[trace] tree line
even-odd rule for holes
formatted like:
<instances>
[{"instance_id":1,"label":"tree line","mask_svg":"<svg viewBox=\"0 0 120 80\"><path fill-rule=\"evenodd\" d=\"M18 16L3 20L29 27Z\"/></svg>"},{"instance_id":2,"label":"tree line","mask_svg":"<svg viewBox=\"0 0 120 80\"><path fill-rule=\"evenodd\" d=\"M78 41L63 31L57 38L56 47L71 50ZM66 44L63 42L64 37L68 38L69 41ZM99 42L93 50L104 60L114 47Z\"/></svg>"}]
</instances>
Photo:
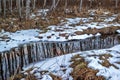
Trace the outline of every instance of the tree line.
<instances>
[{"instance_id":1,"label":"tree line","mask_svg":"<svg viewBox=\"0 0 120 80\"><path fill-rule=\"evenodd\" d=\"M83 7L89 8L93 8L96 7L96 8L100 7L111 8L111 7L118 8L120 3L120 0L0 0L0 16L3 16L5 19L7 15L17 14L19 18L25 17L27 20L29 17L30 13L36 9L43 9L47 8L51 11L53 11L57 9L58 11L61 7L64 11L65 10L68 8L72 8L73 6L77 6L78 10L81 11Z\"/></svg>"}]
</instances>

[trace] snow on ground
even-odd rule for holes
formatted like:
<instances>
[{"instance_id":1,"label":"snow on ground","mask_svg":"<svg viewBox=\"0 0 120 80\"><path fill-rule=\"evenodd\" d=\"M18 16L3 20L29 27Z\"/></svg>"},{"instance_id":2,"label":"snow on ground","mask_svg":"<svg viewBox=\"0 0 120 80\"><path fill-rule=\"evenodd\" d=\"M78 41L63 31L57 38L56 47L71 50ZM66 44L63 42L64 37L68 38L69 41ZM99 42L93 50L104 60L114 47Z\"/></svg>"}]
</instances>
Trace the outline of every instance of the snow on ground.
<instances>
[{"instance_id":1,"label":"snow on ground","mask_svg":"<svg viewBox=\"0 0 120 80\"><path fill-rule=\"evenodd\" d=\"M16 47L20 44L27 43L31 41L65 41L73 39L85 39L89 37L97 36L101 35L98 33L94 35L92 34L83 34L79 35L74 32L81 31L81 32L88 29L98 28L97 29L105 28L103 27L118 26L119 28L120 24L116 22L112 22L117 16L118 15L113 15L110 17L105 18L107 17L98 17L103 21L99 22L100 21L93 22L94 17L82 18L78 17L74 18L66 18L65 20L61 20L61 23L57 25L54 25L48 26L48 28L47 32L44 32L44 30L39 30L35 29L25 30L18 31L14 33L10 32L1 31L0 34L0 52L4 51L9 50L14 47ZM30 16L33 17L37 15L33 14ZM48 11L46 8L45 13ZM120 32L119 30L116 32ZM37 11L40 12L42 11Z\"/></svg>"},{"instance_id":2,"label":"snow on ground","mask_svg":"<svg viewBox=\"0 0 120 80\"><path fill-rule=\"evenodd\" d=\"M109 49L99 50L86 51L84 54L84 52L79 54L82 56L84 56L85 59L88 63L89 61L88 67L92 68L96 70L98 70L100 71L96 74L99 76L103 76L107 79L105 80L119 80L120 78L120 62L119 64L120 60L120 52L118 52L120 48L120 45L118 45L114 47ZM104 55L103 54L107 55L110 54L111 55L107 60L111 63L109 64L113 64L111 66L107 67L100 65L105 61L101 60L100 59L100 55Z\"/></svg>"},{"instance_id":3,"label":"snow on ground","mask_svg":"<svg viewBox=\"0 0 120 80\"><path fill-rule=\"evenodd\" d=\"M41 31L36 29L31 29L29 30L24 30L18 31L14 33L10 32L6 32L2 31L0 34L0 52L4 51L9 50L12 48L17 47L21 44L28 43L32 41L42 41L40 40L45 41L65 41L67 40L63 37L60 37L58 33L59 32L52 32L50 31L49 33L49 31L43 34L40 34L44 37L42 39L38 38L39 35ZM84 35L80 35L72 37L69 37L69 40L76 38L77 39L83 39L94 36L91 34L92 35L85 34ZM55 35L50 38L52 39L49 39L46 37L52 34L50 33L54 33Z\"/></svg>"},{"instance_id":4,"label":"snow on ground","mask_svg":"<svg viewBox=\"0 0 120 80\"><path fill-rule=\"evenodd\" d=\"M71 58L73 55L71 54L67 54L69 55L64 55L59 57L51 58L53 59L48 59L44 61L42 61L39 63L31 65L23 69L26 70L32 67L34 68L35 66L35 68L32 72L31 70L31 74L35 72L36 71L43 71L48 70L50 74L51 73L52 73L56 75L61 77L62 78L64 79L62 80L67 80L67 78L70 78L68 80L73 80L71 76L70 75L71 70L72 72L72 68L69 67L70 63L71 62L69 62ZM39 75L35 77L40 77L38 78L43 77L41 80L53 80L47 77L45 76L47 76L51 77L47 74L46 74L42 76L40 75ZM67 69L65 72L62 70Z\"/></svg>"},{"instance_id":5,"label":"snow on ground","mask_svg":"<svg viewBox=\"0 0 120 80\"><path fill-rule=\"evenodd\" d=\"M37 75L35 76L41 78L41 80L52 80L52 78L47 74L49 73L53 73L55 75L59 76L64 80L73 80L73 79L70 75L70 74L73 69L70 67L68 66L72 63L70 61L71 57L75 55L76 54L80 54L80 56L84 57L84 58L88 63L88 67L93 68L91 69L99 70L99 73L98 71L97 76L103 76L107 79L105 80L119 80L120 78L120 55L119 48L120 50L120 45L117 45L113 47L108 49L95 50L87 51L80 52L67 54L68 55L63 55L61 56L48 59L45 60L34 64L32 64L24 68L24 70L26 70L32 67L36 69L30 72L33 73L37 71L47 70L49 72L43 75ZM111 65L108 67L103 66L102 63L105 61L100 59L101 56L106 59L110 62ZM111 56L107 56L107 58L104 57L106 56L102 56L102 55L106 54L104 55L109 55ZM64 73L63 69L67 69ZM61 67L62 66L64 67Z\"/></svg>"},{"instance_id":6,"label":"snow on ground","mask_svg":"<svg viewBox=\"0 0 120 80\"><path fill-rule=\"evenodd\" d=\"M18 45L30 42L31 41L39 41L39 39L35 37L38 35L39 35L40 30L34 29L36 30L30 29L32 30L24 30L18 31L14 33L10 32L6 32L2 31L0 34L0 52L7 50L9 50L14 47L18 47Z\"/></svg>"},{"instance_id":7,"label":"snow on ground","mask_svg":"<svg viewBox=\"0 0 120 80\"><path fill-rule=\"evenodd\" d=\"M0 34L0 52L7 50L9 50L14 47L16 47L21 44L26 43L33 41L64 41L74 39L83 39L94 36L94 35L90 34L76 35L75 32L78 31L82 31L91 28L96 28L98 29L106 27L115 26L120 26L120 24L116 22L114 23L111 21L115 20L115 17L117 16L112 16L107 18L105 17L103 18L103 22L90 22L94 19L92 17L86 18L66 18L66 21L61 21L61 23L57 25L52 25L47 28L50 30L46 31L48 32L42 33L42 30L33 29L27 30L23 30L15 32L16 33L1 31ZM98 69L100 71L96 74L99 75L101 75L105 77L108 80L119 80L120 78L120 54L119 50L120 44L109 49L97 50L87 51L83 52L73 53L57 57L45 60L35 64L24 68L25 70L31 67L39 67L34 69L34 70L38 70L42 71L43 70L47 70L50 72L63 78L63 80L66 80L66 78L69 78L69 80L73 80L73 79L70 75L70 74L72 70L73 69L68 66L71 64L69 61L73 55L78 54L79 54L84 57L87 62L89 63L88 66L89 67L94 69ZM103 61L104 60L100 60L100 55L104 54L109 54L113 56L106 59L112 64L116 66L112 66L106 67L101 65L101 64ZM52 80L50 76L48 74L44 74L42 80ZM60 34L66 35L69 37L60 36ZM37 15L32 14L31 18L32 17L34 17ZM63 73L63 69L68 69L64 72ZM35 76L40 77L40 75L38 76L37 72ZM84 24L79 24L79 22L81 22ZM101 35L99 33L95 35ZM113 23L108 23L111 22L112 22ZM117 31L120 32L120 30ZM37 14L40 15L42 14ZM78 24L80 25L75 25Z\"/></svg>"}]
</instances>

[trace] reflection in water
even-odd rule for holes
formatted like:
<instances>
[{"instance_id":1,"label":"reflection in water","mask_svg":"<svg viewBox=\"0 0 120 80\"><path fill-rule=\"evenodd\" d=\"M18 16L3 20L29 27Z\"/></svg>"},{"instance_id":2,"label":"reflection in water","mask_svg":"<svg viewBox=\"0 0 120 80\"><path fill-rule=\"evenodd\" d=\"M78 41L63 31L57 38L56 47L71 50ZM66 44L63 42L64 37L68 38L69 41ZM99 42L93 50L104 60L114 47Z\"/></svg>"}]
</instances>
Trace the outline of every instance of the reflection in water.
<instances>
[{"instance_id":1,"label":"reflection in water","mask_svg":"<svg viewBox=\"0 0 120 80\"><path fill-rule=\"evenodd\" d=\"M0 55L0 80L7 80L5 79L12 75L16 72L22 69L22 67L34 62L40 61L41 60L45 60L43 59L48 58L60 55L71 53L79 51L83 51L87 50L98 49L108 48L113 46L117 44L119 44L120 40L119 42L119 35L111 35L107 36L99 36L95 37L82 40L74 40L63 42L34 42L27 44L20 45L18 48L14 48L9 51L1 52Z\"/></svg>"}]
</instances>

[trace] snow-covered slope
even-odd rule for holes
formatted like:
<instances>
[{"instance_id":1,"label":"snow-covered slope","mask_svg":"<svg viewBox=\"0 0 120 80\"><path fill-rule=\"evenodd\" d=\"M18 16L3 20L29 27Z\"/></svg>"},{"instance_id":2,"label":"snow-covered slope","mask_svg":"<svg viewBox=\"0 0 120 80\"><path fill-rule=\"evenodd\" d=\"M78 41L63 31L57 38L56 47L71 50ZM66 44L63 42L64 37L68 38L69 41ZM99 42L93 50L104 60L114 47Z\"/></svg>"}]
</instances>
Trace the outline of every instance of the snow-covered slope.
<instances>
[{"instance_id":1,"label":"snow-covered slope","mask_svg":"<svg viewBox=\"0 0 120 80\"><path fill-rule=\"evenodd\" d=\"M83 18L75 17L77 18L66 18L66 20L61 20L61 23L57 25L54 25L48 26L48 29L45 33L44 30L33 29L25 30L18 31L13 33L11 32L7 32L3 30L0 33L0 52L4 51L9 50L14 47L16 47L21 44L25 43L29 43L31 41L65 41L75 39L85 39L89 37L98 36L102 34L98 33L97 33L93 35L94 34L89 34L83 33L81 35L81 32L84 32L83 31L88 29L92 29L96 28L97 29L101 29L107 27L115 26L119 27L120 25L120 24L116 22L110 23L111 21L115 20L115 19L117 15L113 15L113 16L106 18L102 19L104 20L100 22L91 22L93 21L93 17ZM116 31L119 32L119 31L120 30Z\"/></svg>"},{"instance_id":2,"label":"snow-covered slope","mask_svg":"<svg viewBox=\"0 0 120 80\"><path fill-rule=\"evenodd\" d=\"M24 70L26 70L32 67L33 68L34 68L31 72L31 73L35 73L35 76L38 78L43 78L40 80L52 80L52 79L48 73L52 73L56 75L61 77L64 80L73 80L73 79L70 75L71 71L74 70L70 67L71 61L70 63L71 57L72 57L77 54L78 54L83 57L84 57L84 58L88 63L88 67L96 70L100 70L99 71L97 74L97 76L103 76L107 79L105 80L119 80L120 78L120 55L119 48L120 50L120 45L117 45L113 47L108 49L94 50L81 52L73 53L65 55L60 56L58 57L47 59L44 61L39 62L34 64L32 64L26 67L24 67ZM102 65L106 59L107 61L108 59L110 65L108 66ZM47 71L49 72L43 75L37 74L39 73L36 73L40 71ZM63 69L67 69L64 73ZM60 67L63 66L65 67ZM104 59L101 59L102 58Z\"/></svg>"}]
</instances>

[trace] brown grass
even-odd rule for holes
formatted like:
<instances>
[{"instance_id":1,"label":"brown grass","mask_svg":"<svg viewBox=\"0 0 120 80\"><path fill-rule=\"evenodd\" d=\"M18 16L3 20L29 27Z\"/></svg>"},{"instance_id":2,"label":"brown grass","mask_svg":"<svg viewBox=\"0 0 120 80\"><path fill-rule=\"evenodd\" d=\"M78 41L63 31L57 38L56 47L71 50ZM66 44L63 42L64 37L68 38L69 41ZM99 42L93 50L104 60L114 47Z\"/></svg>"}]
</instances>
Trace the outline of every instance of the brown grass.
<instances>
[{"instance_id":1,"label":"brown grass","mask_svg":"<svg viewBox=\"0 0 120 80\"><path fill-rule=\"evenodd\" d=\"M38 80L36 76L35 75L36 72L32 73L29 72L33 71L34 68L29 68L29 69L22 73L19 73L15 75L11 76L9 80L20 80L24 78L26 80ZM53 80L62 80L62 78L60 78L60 77L55 75L51 73L48 72L50 71L44 70L43 71L39 71L37 72L41 75L47 74L46 73L51 76Z\"/></svg>"},{"instance_id":2,"label":"brown grass","mask_svg":"<svg viewBox=\"0 0 120 80\"><path fill-rule=\"evenodd\" d=\"M99 59L104 61L100 64L103 66L108 67L112 66L117 69L120 69L118 67L113 64L112 64L107 60L111 57L114 57L111 55L106 53L106 54L99 55Z\"/></svg>"},{"instance_id":3,"label":"brown grass","mask_svg":"<svg viewBox=\"0 0 120 80\"><path fill-rule=\"evenodd\" d=\"M36 28L45 30L46 32L47 27L51 25L59 25L61 20L65 20L65 18L69 18L80 17L88 17L90 16L87 8L83 7L81 12L80 13L77 6L75 6L69 10L71 10L71 12L67 13L67 14L63 12L63 9L58 9L49 13L45 18L47 19L42 19L42 16L38 16L33 19L28 20L22 19L21 21L15 16L16 17L12 16L8 16L8 18L4 19L5 18L0 18L0 30L3 29L7 30L5 31L10 31L14 32L18 30L25 29L29 29L33 28L32 29ZM103 12L108 11L109 11L109 10L102 8L98 8L100 9L96 9L94 18L95 20L93 21L101 22L101 19L99 19L101 15L102 17L103 13ZM96 28L95 31L93 30L95 29L89 30L87 32L87 30L82 33L79 32L78 34L88 33L92 31L94 32L91 33L95 34L96 33L98 32L97 31L103 33L104 34L108 34L108 32L110 33L109 31L111 31L111 33L113 33L115 32L113 28L112 32L111 30L109 30L105 28L105 30L98 30L96 31ZM120 16L118 16L114 21L120 22ZM79 25L84 23L82 22L79 23L75 25L72 26L74 26ZM110 13L105 16L109 16L113 14L111 13ZM12 20L12 18L14 18L17 20ZM39 18L36 20L34 19ZM35 10L36 12L38 11L36 10ZM13 22L13 24L10 23Z\"/></svg>"},{"instance_id":4,"label":"brown grass","mask_svg":"<svg viewBox=\"0 0 120 80\"><path fill-rule=\"evenodd\" d=\"M59 77L51 73L52 74L48 74L52 77L53 80L61 80L63 79Z\"/></svg>"},{"instance_id":5,"label":"brown grass","mask_svg":"<svg viewBox=\"0 0 120 80\"><path fill-rule=\"evenodd\" d=\"M94 28L92 29L88 29L81 31L77 31L74 33L78 35L87 34L94 34L94 35L98 33L102 33L100 34L105 35L115 34L116 32L116 30L120 29L120 27L114 26L110 26L112 27L107 27L99 29Z\"/></svg>"},{"instance_id":6,"label":"brown grass","mask_svg":"<svg viewBox=\"0 0 120 80\"><path fill-rule=\"evenodd\" d=\"M76 55L72 57L71 62L74 62L70 65L73 69L73 70L71 74L74 80L105 80L105 78L101 76L96 76L96 73L99 71L91 69L87 67L87 64L83 58L79 55Z\"/></svg>"}]
</instances>

